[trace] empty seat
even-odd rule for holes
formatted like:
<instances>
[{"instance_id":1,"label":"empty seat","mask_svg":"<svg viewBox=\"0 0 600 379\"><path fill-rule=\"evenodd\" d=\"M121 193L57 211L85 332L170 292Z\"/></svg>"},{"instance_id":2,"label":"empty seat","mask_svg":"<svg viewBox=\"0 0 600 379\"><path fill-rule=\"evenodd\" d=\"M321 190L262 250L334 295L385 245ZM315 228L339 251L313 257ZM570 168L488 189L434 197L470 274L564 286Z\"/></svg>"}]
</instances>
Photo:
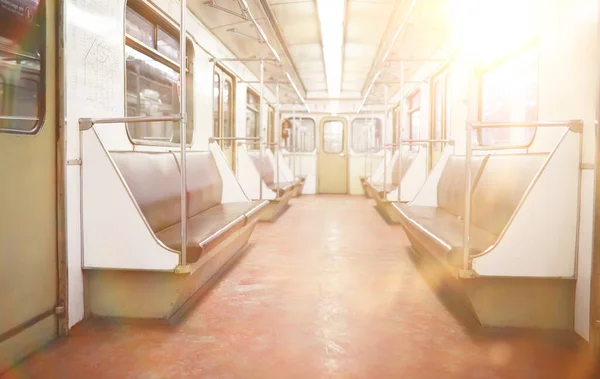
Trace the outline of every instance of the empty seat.
<instances>
[{"instance_id":1,"label":"empty seat","mask_svg":"<svg viewBox=\"0 0 600 379\"><path fill-rule=\"evenodd\" d=\"M187 263L194 263L204 254L256 218L260 210L265 206L266 202L250 202L222 203L222 180L214 158L210 152L188 152L187 157L187 235ZM180 170L179 157L174 153L121 152L112 152L112 156L148 223L158 239L168 247L181 251Z\"/></svg>"},{"instance_id":2,"label":"empty seat","mask_svg":"<svg viewBox=\"0 0 600 379\"><path fill-rule=\"evenodd\" d=\"M547 154L519 154L517 155L498 155L472 158L472 193L469 255L482 253L493 245L512 216L528 187L542 166ZM464 176L465 157L452 156L447 163L438 184L438 207L415 206L408 204L394 204L401 216L402 223L416 249L424 250L453 265L460 266L464 255L464 203L465 199Z\"/></svg>"},{"instance_id":3,"label":"empty seat","mask_svg":"<svg viewBox=\"0 0 600 379\"><path fill-rule=\"evenodd\" d=\"M283 182L284 181L277 182L277 177L274 171L271 163L269 159L266 155L262 155L262 157L258 154L253 153L249 153L250 159L251 157L253 163L266 186L271 190L277 192L278 189L280 191L276 194L280 196L294 189L295 186L301 183L301 181Z\"/></svg>"},{"instance_id":4,"label":"empty seat","mask_svg":"<svg viewBox=\"0 0 600 379\"><path fill-rule=\"evenodd\" d=\"M390 169L388 166L388 170L392 169L391 170L391 182L384 183L383 181L372 182L368 180L366 181L366 185L370 186L375 192L380 193L383 197L383 193L387 193L392 191L397 188L400 181L404 176L410 167L416 156L416 152L411 152L402 153L402 176L399 175L399 160L395 158L394 164Z\"/></svg>"}]
</instances>

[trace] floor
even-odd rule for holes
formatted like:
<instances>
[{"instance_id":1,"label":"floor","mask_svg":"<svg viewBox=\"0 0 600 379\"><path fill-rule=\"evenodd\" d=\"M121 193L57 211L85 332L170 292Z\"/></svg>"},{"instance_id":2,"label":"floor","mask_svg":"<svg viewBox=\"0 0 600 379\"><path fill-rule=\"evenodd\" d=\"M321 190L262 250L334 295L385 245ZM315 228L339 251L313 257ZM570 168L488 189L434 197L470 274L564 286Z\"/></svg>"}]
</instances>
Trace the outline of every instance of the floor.
<instances>
[{"instance_id":1,"label":"floor","mask_svg":"<svg viewBox=\"0 0 600 379\"><path fill-rule=\"evenodd\" d=\"M202 300L186 319L176 326L140 326L84 322L73 329L69 338L58 341L6 374L2 379L29 378L303 378L450 378L562 378L577 379L590 377L590 361L570 338L520 332L484 330L469 325L469 318L456 310L450 312L443 304L444 297L437 294L436 282L428 279L427 271L411 258L408 242L400 227L387 225L376 212L369 201L361 197L339 196L304 196L293 200L293 205L276 223L259 225L243 258Z\"/></svg>"}]
</instances>

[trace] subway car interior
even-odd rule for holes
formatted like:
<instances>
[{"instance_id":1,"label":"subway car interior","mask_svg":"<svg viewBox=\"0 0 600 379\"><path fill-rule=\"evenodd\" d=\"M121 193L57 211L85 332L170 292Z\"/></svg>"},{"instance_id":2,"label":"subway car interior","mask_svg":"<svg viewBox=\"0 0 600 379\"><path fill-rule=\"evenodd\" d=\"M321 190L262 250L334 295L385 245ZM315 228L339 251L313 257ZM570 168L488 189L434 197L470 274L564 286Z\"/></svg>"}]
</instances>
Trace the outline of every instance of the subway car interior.
<instances>
[{"instance_id":1,"label":"subway car interior","mask_svg":"<svg viewBox=\"0 0 600 379\"><path fill-rule=\"evenodd\" d=\"M600 379L600 201L598 113L600 109L599 0L0 0L0 366L0 378L529 378Z\"/></svg>"}]
</instances>

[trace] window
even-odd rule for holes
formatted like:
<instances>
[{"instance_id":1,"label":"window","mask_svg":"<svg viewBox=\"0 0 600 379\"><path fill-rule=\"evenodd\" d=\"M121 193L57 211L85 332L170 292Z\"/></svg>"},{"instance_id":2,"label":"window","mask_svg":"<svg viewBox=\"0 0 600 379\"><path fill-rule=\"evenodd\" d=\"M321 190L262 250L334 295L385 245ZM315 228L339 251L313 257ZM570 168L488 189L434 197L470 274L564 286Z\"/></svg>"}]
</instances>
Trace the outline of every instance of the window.
<instances>
[{"instance_id":1,"label":"window","mask_svg":"<svg viewBox=\"0 0 600 379\"><path fill-rule=\"evenodd\" d=\"M449 70L444 70L433 79L432 100L432 132L431 134L433 139L450 139L449 100L449 90L450 74ZM443 145L442 143L433 143L433 149L439 151Z\"/></svg>"},{"instance_id":2,"label":"window","mask_svg":"<svg viewBox=\"0 0 600 379\"><path fill-rule=\"evenodd\" d=\"M282 127L282 134L284 141L284 145L287 150L293 152L311 152L315 150L315 134L316 126L315 121L311 118L296 118L287 118Z\"/></svg>"},{"instance_id":3,"label":"window","mask_svg":"<svg viewBox=\"0 0 600 379\"><path fill-rule=\"evenodd\" d=\"M260 126L259 115L260 99L259 95L249 90L248 90L247 94L246 117L246 137L260 137ZM254 149L259 149L258 144L253 144L248 146Z\"/></svg>"},{"instance_id":4,"label":"window","mask_svg":"<svg viewBox=\"0 0 600 379\"><path fill-rule=\"evenodd\" d=\"M215 66L213 94L213 132L215 137L234 137L233 118L233 114L234 90L232 77L219 66ZM232 141L221 141L220 145L224 148L229 147L233 145Z\"/></svg>"},{"instance_id":5,"label":"window","mask_svg":"<svg viewBox=\"0 0 600 379\"><path fill-rule=\"evenodd\" d=\"M533 48L482 74L480 80L480 120L484 122L534 122L538 120L538 55L537 48ZM532 142L536 128L507 128L505 129L494 129L480 130L477 136L479 144L483 146L527 146Z\"/></svg>"},{"instance_id":6,"label":"window","mask_svg":"<svg viewBox=\"0 0 600 379\"><path fill-rule=\"evenodd\" d=\"M420 135L420 115L421 95L420 91L417 91L408 97L408 116L409 126L408 130L410 134L408 139L415 140L419 139ZM413 144L409 146L411 146L411 150L417 150L419 145Z\"/></svg>"},{"instance_id":7,"label":"window","mask_svg":"<svg viewBox=\"0 0 600 379\"><path fill-rule=\"evenodd\" d=\"M126 116L171 116L180 113L179 78L180 74L179 59L179 46L178 31L170 28L168 24L163 25L159 17L128 5L126 13L126 45L125 49L126 63ZM179 143L179 135L180 125L178 121L127 124L127 130L128 134L133 143L153 143L165 144ZM193 135L193 94L191 74L187 70L186 78L188 103L187 142L191 142ZM192 53L192 45L188 43L188 51Z\"/></svg>"},{"instance_id":8,"label":"window","mask_svg":"<svg viewBox=\"0 0 600 379\"><path fill-rule=\"evenodd\" d=\"M267 124L268 132L268 141L270 144L274 144L276 142L275 135L275 110L272 106L268 106L268 126ZM272 149L274 149L275 148L271 145Z\"/></svg>"},{"instance_id":9,"label":"window","mask_svg":"<svg viewBox=\"0 0 600 379\"><path fill-rule=\"evenodd\" d=\"M26 12L9 5L0 5L0 58L0 116L6 117L0 121L0 132L28 134L35 134L41 126L45 107L44 99L45 83L43 66L45 62L43 58L45 42L45 8L43 0L32 1Z\"/></svg>"},{"instance_id":10,"label":"window","mask_svg":"<svg viewBox=\"0 0 600 379\"><path fill-rule=\"evenodd\" d=\"M352 121L352 126L351 130L352 136L352 141L351 146L353 151L357 153L377 152L381 150L382 146L382 122L380 118L357 118Z\"/></svg>"},{"instance_id":11,"label":"window","mask_svg":"<svg viewBox=\"0 0 600 379\"><path fill-rule=\"evenodd\" d=\"M326 153L336 154L344 152L344 125L342 121L336 120L332 121L326 121L323 125L323 151Z\"/></svg>"}]
</instances>

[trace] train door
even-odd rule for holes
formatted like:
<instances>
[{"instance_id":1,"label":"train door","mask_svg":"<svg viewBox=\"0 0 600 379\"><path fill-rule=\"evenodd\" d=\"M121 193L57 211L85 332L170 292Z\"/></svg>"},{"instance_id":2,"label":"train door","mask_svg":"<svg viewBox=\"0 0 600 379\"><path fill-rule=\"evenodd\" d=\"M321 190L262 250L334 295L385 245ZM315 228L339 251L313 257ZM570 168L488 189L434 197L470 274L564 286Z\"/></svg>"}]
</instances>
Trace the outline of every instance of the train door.
<instances>
[{"instance_id":1,"label":"train door","mask_svg":"<svg viewBox=\"0 0 600 379\"><path fill-rule=\"evenodd\" d=\"M318 157L318 193L344 194L348 192L348 154L347 137L348 127L345 119L336 117L327 117L322 120L320 126L320 145Z\"/></svg>"},{"instance_id":2,"label":"train door","mask_svg":"<svg viewBox=\"0 0 600 379\"><path fill-rule=\"evenodd\" d=\"M32 2L22 13L7 7L0 8L0 48L2 55L0 66L0 173L1 188L0 213L0 373L55 338L58 333L57 313L60 313L58 284L57 169L57 140L55 70L56 58L54 1Z\"/></svg>"}]
</instances>

